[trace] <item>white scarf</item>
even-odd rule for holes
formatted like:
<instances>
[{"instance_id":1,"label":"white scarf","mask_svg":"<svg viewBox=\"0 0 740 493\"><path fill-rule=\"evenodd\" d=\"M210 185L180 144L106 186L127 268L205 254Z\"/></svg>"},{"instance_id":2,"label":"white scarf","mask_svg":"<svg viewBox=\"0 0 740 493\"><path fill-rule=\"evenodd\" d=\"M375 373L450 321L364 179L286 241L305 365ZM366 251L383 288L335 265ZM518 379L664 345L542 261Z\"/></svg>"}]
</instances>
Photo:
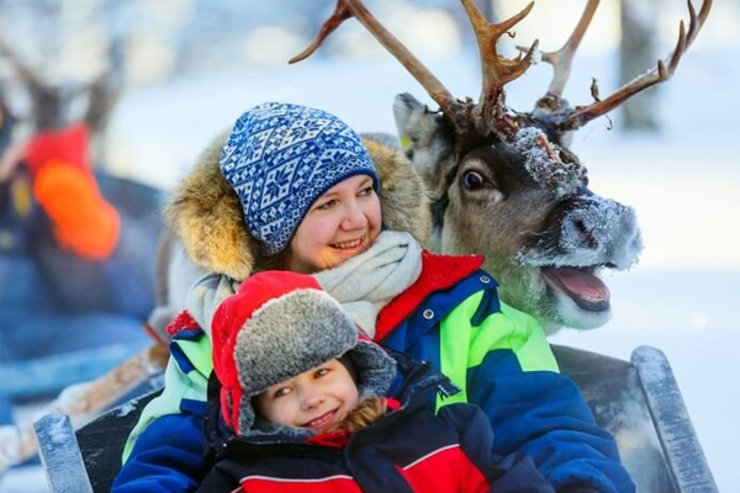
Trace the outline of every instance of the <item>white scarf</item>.
<instances>
[{"instance_id":1,"label":"white scarf","mask_svg":"<svg viewBox=\"0 0 740 493\"><path fill-rule=\"evenodd\" d=\"M394 298L403 292L418 279L422 271L421 246L409 233L396 231L383 231L367 251L345 262L338 267L313 274L321 286L341 304L354 323L366 331L370 338L374 336L377 316L380 310Z\"/></svg>"},{"instance_id":2,"label":"white scarf","mask_svg":"<svg viewBox=\"0 0 740 493\"><path fill-rule=\"evenodd\" d=\"M322 271L313 275L323 288L340 303L352 321L366 332L370 337L374 337L376 320L379 311L395 297L404 291L418 279L422 271L421 246L409 233L394 231L383 231L367 251L346 261L338 267ZM189 290L186 304L189 313L207 333L210 339L212 318L219 304L238 290L238 283L223 275L217 274L208 274L197 281Z\"/></svg>"}]
</instances>

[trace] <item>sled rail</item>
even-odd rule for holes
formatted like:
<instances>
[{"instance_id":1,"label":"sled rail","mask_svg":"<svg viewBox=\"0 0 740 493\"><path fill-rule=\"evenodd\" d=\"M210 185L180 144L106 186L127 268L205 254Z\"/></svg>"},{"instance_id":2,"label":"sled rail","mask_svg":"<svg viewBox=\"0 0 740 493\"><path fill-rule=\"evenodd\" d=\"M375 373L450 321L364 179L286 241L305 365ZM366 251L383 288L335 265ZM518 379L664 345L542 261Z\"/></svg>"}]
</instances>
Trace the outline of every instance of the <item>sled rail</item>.
<instances>
[{"instance_id":1,"label":"sled rail","mask_svg":"<svg viewBox=\"0 0 740 493\"><path fill-rule=\"evenodd\" d=\"M676 380L665 354L656 348L641 345L632 353L631 360L637 371L646 396L653 421L674 481L680 492L693 493L712 493L718 491L716 484L692 424Z\"/></svg>"},{"instance_id":2,"label":"sled rail","mask_svg":"<svg viewBox=\"0 0 740 493\"><path fill-rule=\"evenodd\" d=\"M34 427L39 448L39 453L47 478L50 489L53 493L94 493L90 483L73 427L68 416L58 413L53 413L43 417L35 423Z\"/></svg>"}]
</instances>

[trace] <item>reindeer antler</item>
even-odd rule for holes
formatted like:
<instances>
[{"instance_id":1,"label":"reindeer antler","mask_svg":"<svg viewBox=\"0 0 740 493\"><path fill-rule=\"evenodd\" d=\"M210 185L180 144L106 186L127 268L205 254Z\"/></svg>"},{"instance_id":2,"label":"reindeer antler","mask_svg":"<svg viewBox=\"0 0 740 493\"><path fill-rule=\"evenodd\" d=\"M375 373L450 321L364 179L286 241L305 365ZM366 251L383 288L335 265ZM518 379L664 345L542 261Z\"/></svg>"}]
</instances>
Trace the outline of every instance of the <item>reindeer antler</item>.
<instances>
[{"instance_id":1,"label":"reindeer antler","mask_svg":"<svg viewBox=\"0 0 740 493\"><path fill-rule=\"evenodd\" d=\"M482 75L482 87L478 105L472 109L465 121L468 125L472 124L477 132L484 135L493 130L506 139L511 140L519 129L506 110L503 86L523 75L531 65L539 43L536 39L523 57L521 52L516 59L508 59L498 54L496 46L499 39L529 14L534 5L533 0L521 11L512 17L498 24L492 24L486 20L472 0L461 0L476 34L480 55Z\"/></svg>"},{"instance_id":2,"label":"reindeer antler","mask_svg":"<svg viewBox=\"0 0 740 493\"><path fill-rule=\"evenodd\" d=\"M546 96L557 98L561 97L565 86L569 77L573 58L588 27L599 4L600 0L589 0L589 1L580 19L570 37L563 47L559 50L552 52L542 53L542 60L553 65L554 70L553 77Z\"/></svg>"},{"instance_id":3,"label":"reindeer antler","mask_svg":"<svg viewBox=\"0 0 740 493\"><path fill-rule=\"evenodd\" d=\"M456 112L454 108L455 99L447 89L401 42L381 25L360 0L338 0L334 13L324 24L316 38L307 49L289 61L289 63L294 63L309 57L341 23L349 18L354 17L399 61L424 88L432 99L439 104L444 113L453 116Z\"/></svg>"},{"instance_id":4,"label":"reindeer antler","mask_svg":"<svg viewBox=\"0 0 740 493\"><path fill-rule=\"evenodd\" d=\"M530 2L524 9L514 16L498 24L492 24L486 20L472 0L461 0L475 32L480 54L482 74L482 89L479 104L495 103L503 92L503 86L523 75L531 65L533 57L538 45L537 39L522 58L521 54L517 59L508 59L499 55L496 49L496 45L500 37L505 34L529 14L534 5L534 1Z\"/></svg>"},{"instance_id":5,"label":"reindeer antler","mask_svg":"<svg viewBox=\"0 0 740 493\"><path fill-rule=\"evenodd\" d=\"M712 0L703 0L702 6L698 16L691 0L687 0L690 17L688 34L686 31L684 21L680 23L678 40L675 48L671 55L664 60L659 60L654 68L644 74L637 77L623 86L607 98L587 106L576 107L574 111L567 113L561 118L555 119L553 123L562 129L576 129L596 118L609 112L634 95L651 86L667 81L674 73L682 57L694 40L701 29L710 11L712 4Z\"/></svg>"},{"instance_id":6,"label":"reindeer antler","mask_svg":"<svg viewBox=\"0 0 740 493\"><path fill-rule=\"evenodd\" d=\"M352 17L356 18L417 80L461 133L472 131L485 135L493 131L509 139L518 130L513 119L509 117L503 99L503 86L522 75L531 65L538 44L536 40L526 55L511 60L497 54L496 45L499 38L530 13L534 2L513 17L498 24L491 24L483 16L471 0L462 0L476 34L480 52L483 75L481 96L477 106L468 99L463 101L454 97L443 85L404 45L381 25L360 0L338 0L334 13L324 24L319 33L309 47L289 62L293 63L309 57L341 23Z\"/></svg>"},{"instance_id":7,"label":"reindeer antler","mask_svg":"<svg viewBox=\"0 0 740 493\"><path fill-rule=\"evenodd\" d=\"M33 102L32 117L33 124L38 128L51 128L56 127L59 123L59 118L61 103L63 96L59 88L44 83L39 75L26 64L21 59L16 51L12 49L4 39L0 36L0 53L3 53L8 59L10 64L18 75L26 90L28 91Z\"/></svg>"},{"instance_id":8,"label":"reindeer antler","mask_svg":"<svg viewBox=\"0 0 740 493\"><path fill-rule=\"evenodd\" d=\"M10 63L16 70L24 83L30 86L39 86L41 85L39 77L27 66L22 61L15 51L11 49L2 36L0 36L0 53L5 55Z\"/></svg>"}]
</instances>

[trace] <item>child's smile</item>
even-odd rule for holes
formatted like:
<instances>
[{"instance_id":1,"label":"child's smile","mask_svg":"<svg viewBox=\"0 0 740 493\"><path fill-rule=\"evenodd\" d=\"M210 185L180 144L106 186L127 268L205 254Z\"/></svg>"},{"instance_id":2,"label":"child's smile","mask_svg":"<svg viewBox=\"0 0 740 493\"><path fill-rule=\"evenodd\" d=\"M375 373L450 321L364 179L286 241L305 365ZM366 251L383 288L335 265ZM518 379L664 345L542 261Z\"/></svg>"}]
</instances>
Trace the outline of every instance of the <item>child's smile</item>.
<instances>
[{"instance_id":1,"label":"child's smile","mask_svg":"<svg viewBox=\"0 0 740 493\"><path fill-rule=\"evenodd\" d=\"M272 386L257 396L255 402L257 411L270 422L291 427L311 429L320 432L342 421L359 404L359 392L356 384L346 367L339 360L335 359L324 364L304 372L291 379Z\"/></svg>"}]
</instances>

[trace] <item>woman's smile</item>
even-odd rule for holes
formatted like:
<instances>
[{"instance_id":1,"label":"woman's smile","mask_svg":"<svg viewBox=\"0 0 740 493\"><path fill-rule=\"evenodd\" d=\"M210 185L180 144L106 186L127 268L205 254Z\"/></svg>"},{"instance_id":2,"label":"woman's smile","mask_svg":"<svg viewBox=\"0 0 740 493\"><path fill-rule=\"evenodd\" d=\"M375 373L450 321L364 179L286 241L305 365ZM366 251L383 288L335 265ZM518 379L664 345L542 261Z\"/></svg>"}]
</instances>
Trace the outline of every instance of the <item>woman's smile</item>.
<instances>
[{"instance_id":1,"label":"woman's smile","mask_svg":"<svg viewBox=\"0 0 740 493\"><path fill-rule=\"evenodd\" d=\"M357 239L337 243L330 245L334 248L339 250L348 251L353 250L360 249L364 246L366 239L367 235L363 235L363 236Z\"/></svg>"},{"instance_id":2,"label":"woman's smile","mask_svg":"<svg viewBox=\"0 0 740 493\"><path fill-rule=\"evenodd\" d=\"M343 250L351 249L356 247L360 245L363 241L364 240L364 236L358 239L334 244L333 247L336 248Z\"/></svg>"}]
</instances>

